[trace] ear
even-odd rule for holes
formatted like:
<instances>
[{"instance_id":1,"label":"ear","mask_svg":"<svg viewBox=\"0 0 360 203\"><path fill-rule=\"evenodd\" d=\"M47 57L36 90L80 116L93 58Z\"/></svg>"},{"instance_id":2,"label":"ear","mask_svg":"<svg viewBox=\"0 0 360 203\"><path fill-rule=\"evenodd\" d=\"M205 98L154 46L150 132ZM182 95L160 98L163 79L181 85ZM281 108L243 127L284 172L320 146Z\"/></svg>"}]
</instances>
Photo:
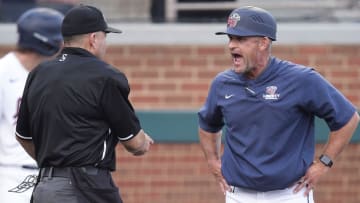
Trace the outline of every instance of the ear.
<instances>
[{"instance_id":1,"label":"ear","mask_svg":"<svg viewBox=\"0 0 360 203\"><path fill-rule=\"evenodd\" d=\"M90 47L93 48L97 46L96 44L97 42L96 33L90 33L89 35L89 39L88 37Z\"/></svg>"},{"instance_id":2,"label":"ear","mask_svg":"<svg viewBox=\"0 0 360 203\"><path fill-rule=\"evenodd\" d=\"M259 46L261 50L265 50L270 46L271 40L267 37L262 37L260 40Z\"/></svg>"}]
</instances>

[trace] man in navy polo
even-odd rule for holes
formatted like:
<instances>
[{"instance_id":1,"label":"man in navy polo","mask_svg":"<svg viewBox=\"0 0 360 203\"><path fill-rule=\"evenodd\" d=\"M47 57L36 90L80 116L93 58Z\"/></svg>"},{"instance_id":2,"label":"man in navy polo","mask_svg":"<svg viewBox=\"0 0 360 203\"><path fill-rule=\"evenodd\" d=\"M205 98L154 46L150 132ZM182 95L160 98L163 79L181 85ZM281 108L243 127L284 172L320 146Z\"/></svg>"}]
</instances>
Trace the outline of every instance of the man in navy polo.
<instances>
[{"instance_id":1,"label":"man in navy polo","mask_svg":"<svg viewBox=\"0 0 360 203\"><path fill-rule=\"evenodd\" d=\"M221 35L226 35L230 38L228 46L233 60L233 67L218 74L212 82L207 100L199 112L199 134L200 142L210 169L225 194L227 203L253 203L257 202L270 203L305 203L314 202L312 191L321 177L325 175L337 157L351 138L359 122L359 116L354 106L335 88L313 69L276 58L271 55L271 43L276 40L276 21L270 13L263 9L255 7L242 7L232 11L228 19L226 31L215 33ZM315 150L314 120L315 116L324 119L331 131L329 137L328 143L323 150L320 157L314 158ZM220 147L222 130L225 125L225 145L223 154L221 159Z\"/></svg>"}]
</instances>

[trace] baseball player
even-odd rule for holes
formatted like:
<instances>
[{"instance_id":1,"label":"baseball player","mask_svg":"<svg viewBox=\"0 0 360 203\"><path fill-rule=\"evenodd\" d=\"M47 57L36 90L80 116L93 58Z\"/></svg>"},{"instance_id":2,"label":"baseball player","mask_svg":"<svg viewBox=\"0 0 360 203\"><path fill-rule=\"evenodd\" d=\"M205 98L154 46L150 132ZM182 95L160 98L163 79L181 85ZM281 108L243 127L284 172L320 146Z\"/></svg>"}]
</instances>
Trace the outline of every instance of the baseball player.
<instances>
[{"instance_id":1,"label":"baseball player","mask_svg":"<svg viewBox=\"0 0 360 203\"><path fill-rule=\"evenodd\" d=\"M0 178L1 182L0 187L0 192L1 202L29 202L31 195L31 190L24 193L12 193L7 191L21 183L27 175L33 174L37 174L37 166L35 162L24 150L15 138L15 127L20 103L28 72L41 62L55 55L60 49L62 45L61 26L63 15L59 12L55 10L47 8L35 8L27 11L18 18L17 25L17 29L19 36L16 49L0 59Z\"/></svg>"},{"instance_id":2,"label":"baseball player","mask_svg":"<svg viewBox=\"0 0 360 203\"><path fill-rule=\"evenodd\" d=\"M212 82L207 100L198 113L200 142L209 166L221 189L226 195L226 203L313 203L313 190L320 178L326 174L335 162L335 160L351 138L359 122L359 116L354 106L336 89L319 74L314 69L279 59L271 55L271 43L276 40L276 22L273 16L267 11L263 9L249 6L236 9L232 11L228 18L226 31L215 33L221 35L227 35L229 39L228 47L232 58L233 64L232 68L218 74ZM325 120L330 129L328 144L323 149L320 157L315 157L314 120L315 115ZM220 160L221 131L224 126L225 142L224 151Z\"/></svg>"}]
</instances>

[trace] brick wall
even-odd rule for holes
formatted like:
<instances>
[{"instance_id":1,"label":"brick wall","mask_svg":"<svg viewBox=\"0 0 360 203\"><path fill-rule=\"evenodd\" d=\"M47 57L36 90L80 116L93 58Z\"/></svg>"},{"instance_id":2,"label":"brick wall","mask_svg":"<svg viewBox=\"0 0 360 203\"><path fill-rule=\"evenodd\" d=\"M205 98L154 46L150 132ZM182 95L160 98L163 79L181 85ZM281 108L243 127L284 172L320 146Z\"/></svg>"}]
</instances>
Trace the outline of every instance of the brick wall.
<instances>
[{"instance_id":1,"label":"brick wall","mask_svg":"<svg viewBox=\"0 0 360 203\"><path fill-rule=\"evenodd\" d=\"M113 46L109 47L106 61L120 68L128 77L132 90L130 97L136 109L147 110L172 109L198 109L204 102L211 79L219 72L230 66L230 58L225 46L199 46L195 45L187 46L137 46ZM198 144L171 144L157 143L152 149L150 153L143 157L133 157L120 146L118 147L117 170L113 175L120 188L122 196L126 203L213 203L224 202L223 197L209 172L201 151ZM278 45L274 44L273 53L277 57L308 65L313 66L338 88L358 107L360 107L360 45ZM325 178L321 181L315 191L315 197L318 203L360 203L360 145L352 143L344 152ZM0 47L0 54L4 55L12 46ZM323 144L317 144L317 154L321 149Z\"/></svg>"},{"instance_id":2,"label":"brick wall","mask_svg":"<svg viewBox=\"0 0 360 203\"><path fill-rule=\"evenodd\" d=\"M188 46L140 46L130 46L110 47L108 51L107 60L110 63L115 65L127 74L132 90L131 95L131 99L137 109L142 109L196 109L202 105L206 97L210 81L217 73L231 66L231 61L226 46L198 46L194 45ZM294 46L278 45L274 44L273 53L277 57L295 62L314 67L326 78L342 91L344 95L350 99L357 107L360 107L360 95L359 91L360 85L360 45L308 45Z\"/></svg>"}]
</instances>

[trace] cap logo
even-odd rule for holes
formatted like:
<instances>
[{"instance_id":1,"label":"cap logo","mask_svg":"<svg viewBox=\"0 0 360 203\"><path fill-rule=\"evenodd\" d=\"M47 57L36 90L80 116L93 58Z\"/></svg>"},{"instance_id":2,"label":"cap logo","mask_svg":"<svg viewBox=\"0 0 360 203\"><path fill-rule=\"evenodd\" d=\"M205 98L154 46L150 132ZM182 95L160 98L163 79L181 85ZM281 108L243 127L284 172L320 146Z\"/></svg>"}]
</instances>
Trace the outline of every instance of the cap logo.
<instances>
[{"instance_id":1,"label":"cap logo","mask_svg":"<svg viewBox=\"0 0 360 203\"><path fill-rule=\"evenodd\" d=\"M227 22L227 26L232 28L236 27L236 26L238 22L239 20L240 22L240 15L238 13L234 13L230 15Z\"/></svg>"},{"instance_id":2,"label":"cap logo","mask_svg":"<svg viewBox=\"0 0 360 203\"><path fill-rule=\"evenodd\" d=\"M49 41L47 37L36 32L34 32L33 35L35 38L43 42L47 43Z\"/></svg>"}]
</instances>

